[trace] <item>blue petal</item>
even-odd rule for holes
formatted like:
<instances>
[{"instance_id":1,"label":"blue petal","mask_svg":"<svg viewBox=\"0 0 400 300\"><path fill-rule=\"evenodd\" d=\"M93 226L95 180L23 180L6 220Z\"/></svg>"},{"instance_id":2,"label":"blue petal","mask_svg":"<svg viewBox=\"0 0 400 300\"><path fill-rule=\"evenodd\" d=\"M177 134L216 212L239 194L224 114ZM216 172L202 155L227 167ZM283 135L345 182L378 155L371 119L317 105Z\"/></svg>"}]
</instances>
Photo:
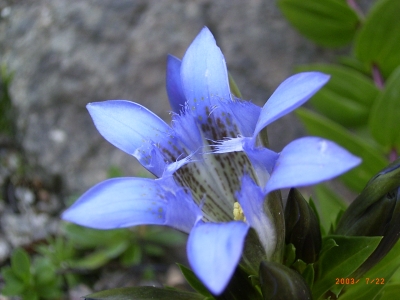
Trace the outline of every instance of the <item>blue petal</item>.
<instances>
[{"instance_id":1,"label":"blue petal","mask_svg":"<svg viewBox=\"0 0 400 300\"><path fill-rule=\"evenodd\" d=\"M203 146L205 142L199 129L198 125L196 121L196 117L189 112L179 115L174 115L172 121L172 127L176 135L181 141L186 148L192 153L197 151Z\"/></svg>"},{"instance_id":2,"label":"blue petal","mask_svg":"<svg viewBox=\"0 0 400 300\"><path fill-rule=\"evenodd\" d=\"M276 162L279 156L277 153L267 148L253 148L250 141L246 140L243 149L249 158L255 171L256 171L258 184L261 186L265 186L269 179Z\"/></svg>"},{"instance_id":3,"label":"blue petal","mask_svg":"<svg viewBox=\"0 0 400 300\"><path fill-rule=\"evenodd\" d=\"M267 259L270 259L275 251L277 239L277 233L273 221L273 217L271 216L271 212L265 210L269 205L264 205L267 195L263 193L260 187L254 183L254 182L249 176L245 175L242 179L242 186L240 191L236 193L238 201L250 226L255 229L266 253Z\"/></svg>"},{"instance_id":4,"label":"blue petal","mask_svg":"<svg viewBox=\"0 0 400 300\"><path fill-rule=\"evenodd\" d=\"M182 87L180 71L181 65L181 60L172 55L168 55L167 60L166 86L168 96L172 110L176 113L180 113L184 107L186 100L183 91Z\"/></svg>"},{"instance_id":5,"label":"blue petal","mask_svg":"<svg viewBox=\"0 0 400 300\"><path fill-rule=\"evenodd\" d=\"M249 227L246 223L239 221L235 221L227 223L206 223L200 222L196 224L189 236L187 247L188 257L191 266L193 270L198 277L213 294L218 295L223 292L235 270L241 256L246 235L248 231Z\"/></svg>"},{"instance_id":6,"label":"blue petal","mask_svg":"<svg viewBox=\"0 0 400 300\"><path fill-rule=\"evenodd\" d=\"M223 100L231 100L227 71L224 57L221 51L216 45L215 39L209 30L205 26L189 47L182 60L181 71L182 86L186 98L188 102L188 109L194 111L196 115L201 116L205 119L213 109L214 105Z\"/></svg>"},{"instance_id":7,"label":"blue petal","mask_svg":"<svg viewBox=\"0 0 400 300\"><path fill-rule=\"evenodd\" d=\"M282 188L286 188L303 186L315 184L327 180L331 179L346 172L361 163L361 159L353 155L343 148L332 142L321 138L313 137L305 137L296 140L287 145L280 154L266 187L266 192Z\"/></svg>"},{"instance_id":8,"label":"blue petal","mask_svg":"<svg viewBox=\"0 0 400 300\"><path fill-rule=\"evenodd\" d=\"M253 137L253 140L262 129L271 123L290 112L302 105L309 99L329 80L330 76L317 72L304 72L291 76L282 83L279 86L266 103L262 109Z\"/></svg>"},{"instance_id":9,"label":"blue petal","mask_svg":"<svg viewBox=\"0 0 400 300\"><path fill-rule=\"evenodd\" d=\"M143 106L133 102L122 100L109 101L90 103L87 107L96 127L102 136L112 144L127 153L136 157L141 163L145 167L159 178L168 163L175 161L178 156L182 154L183 150L179 149L179 143L173 135L172 130L164 121Z\"/></svg>"},{"instance_id":10,"label":"blue petal","mask_svg":"<svg viewBox=\"0 0 400 300\"><path fill-rule=\"evenodd\" d=\"M107 180L98 184L90 189L84 194L69 208L62 215L63 219L80 225L100 229L111 229L146 224L165 225L170 226L188 233L201 216L200 210L183 190L176 187L171 187L174 193L165 189L162 185L162 181L142 178L116 178Z\"/></svg>"},{"instance_id":11,"label":"blue petal","mask_svg":"<svg viewBox=\"0 0 400 300\"><path fill-rule=\"evenodd\" d=\"M218 103L226 114L224 119L222 119L226 125L225 126L232 132L227 132L226 138L227 136L236 137L237 135L237 131L239 131L241 136L249 137L253 135L261 110L260 107L248 101L237 99L233 101L223 102ZM231 128L237 126L239 130L232 129Z\"/></svg>"}]
</instances>

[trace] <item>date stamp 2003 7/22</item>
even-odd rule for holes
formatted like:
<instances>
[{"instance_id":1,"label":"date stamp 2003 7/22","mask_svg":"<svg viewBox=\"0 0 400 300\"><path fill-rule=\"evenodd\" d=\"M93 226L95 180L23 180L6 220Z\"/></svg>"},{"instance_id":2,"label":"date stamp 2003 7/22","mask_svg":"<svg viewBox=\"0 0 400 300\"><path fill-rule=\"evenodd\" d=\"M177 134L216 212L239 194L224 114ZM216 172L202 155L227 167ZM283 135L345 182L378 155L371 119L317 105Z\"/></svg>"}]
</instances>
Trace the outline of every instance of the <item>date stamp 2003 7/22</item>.
<instances>
[{"instance_id":1,"label":"date stamp 2003 7/22","mask_svg":"<svg viewBox=\"0 0 400 300\"><path fill-rule=\"evenodd\" d=\"M336 278L335 284L338 285L350 285L357 284L363 282L361 279L349 278ZM381 285L385 284L385 279L383 278L364 278L365 285L366 284L374 284Z\"/></svg>"}]
</instances>

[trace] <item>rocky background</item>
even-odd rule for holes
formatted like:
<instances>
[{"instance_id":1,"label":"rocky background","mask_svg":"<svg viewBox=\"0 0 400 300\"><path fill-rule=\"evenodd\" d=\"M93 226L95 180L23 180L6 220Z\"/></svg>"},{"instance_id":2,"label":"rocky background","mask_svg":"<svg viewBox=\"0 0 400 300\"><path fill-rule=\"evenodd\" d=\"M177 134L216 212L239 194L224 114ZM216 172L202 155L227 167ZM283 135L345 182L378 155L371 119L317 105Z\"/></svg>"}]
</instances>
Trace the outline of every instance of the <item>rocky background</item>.
<instances>
[{"instance_id":1,"label":"rocky background","mask_svg":"<svg viewBox=\"0 0 400 300\"><path fill-rule=\"evenodd\" d=\"M17 132L13 138L2 138L0 183L3 189L0 201L1 226L0 233L0 262L7 258L8 249L45 236L56 228L59 214L68 198L83 192L94 184L106 178L108 169L113 166L120 168L126 176L136 176L141 169L135 159L108 144L97 132L85 108L88 102L112 99L128 99L142 104L166 120L170 119L168 102L165 90L165 73L166 55L170 53L180 57L203 26L209 26L225 56L229 69L245 98L262 106L280 82L293 73L293 68L298 64L333 60L337 52L319 48L299 35L284 19L273 0L194 0L59 0L13 1L0 1L0 63L14 73L10 93L15 110ZM293 116L286 116L271 126L270 140L273 148L279 150L292 139L303 134L303 129ZM22 179L14 175L22 165L28 177Z\"/></svg>"}]
</instances>

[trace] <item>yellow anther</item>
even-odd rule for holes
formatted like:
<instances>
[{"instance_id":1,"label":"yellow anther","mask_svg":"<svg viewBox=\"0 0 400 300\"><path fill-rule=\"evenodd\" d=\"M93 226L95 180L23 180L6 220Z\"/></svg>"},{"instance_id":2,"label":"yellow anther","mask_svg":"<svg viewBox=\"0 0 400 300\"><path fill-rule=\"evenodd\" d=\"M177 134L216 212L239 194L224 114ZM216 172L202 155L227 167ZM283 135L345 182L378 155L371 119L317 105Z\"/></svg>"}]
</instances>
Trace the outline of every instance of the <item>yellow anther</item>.
<instances>
[{"instance_id":1,"label":"yellow anther","mask_svg":"<svg viewBox=\"0 0 400 300\"><path fill-rule=\"evenodd\" d=\"M246 218L244 214L243 210L238 202L236 202L235 201L233 210L234 220L242 221L246 221Z\"/></svg>"}]
</instances>

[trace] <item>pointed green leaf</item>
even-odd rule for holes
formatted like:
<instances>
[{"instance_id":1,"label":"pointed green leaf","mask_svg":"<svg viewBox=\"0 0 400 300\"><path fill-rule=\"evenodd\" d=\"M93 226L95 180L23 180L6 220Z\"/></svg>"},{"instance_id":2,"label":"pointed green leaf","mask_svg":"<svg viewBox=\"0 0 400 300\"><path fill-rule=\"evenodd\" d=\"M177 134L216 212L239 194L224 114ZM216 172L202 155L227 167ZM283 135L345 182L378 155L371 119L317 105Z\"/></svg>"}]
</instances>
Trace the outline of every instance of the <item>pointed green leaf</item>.
<instances>
[{"instance_id":1,"label":"pointed green leaf","mask_svg":"<svg viewBox=\"0 0 400 300\"><path fill-rule=\"evenodd\" d=\"M338 247L338 245L334 239L330 237L325 237L323 240L323 242L321 252L321 256L322 256L327 252L333 248L336 247Z\"/></svg>"},{"instance_id":2,"label":"pointed green leaf","mask_svg":"<svg viewBox=\"0 0 400 300\"><path fill-rule=\"evenodd\" d=\"M379 294L385 286L385 284L389 282L391 278L400 267L400 240L397 243L385 257L362 277L362 284L358 285L354 285L346 287L346 291L340 299L346 300L363 299L374 299L375 295ZM373 279L379 278L380 279L384 279L384 284L376 284L375 282L372 284L367 284L367 277L369 282ZM380 299L395 299L398 297L392 298L388 298L384 297Z\"/></svg>"},{"instance_id":3,"label":"pointed green leaf","mask_svg":"<svg viewBox=\"0 0 400 300\"><path fill-rule=\"evenodd\" d=\"M5 282L5 285L1 292L4 295L10 296L13 295L18 295L23 292L25 288L25 284L18 278L12 270L11 267L6 267L1 270L1 274Z\"/></svg>"},{"instance_id":4,"label":"pointed green leaf","mask_svg":"<svg viewBox=\"0 0 400 300\"><path fill-rule=\"evenodd\" d=\"M18 248L13 251L11 258L11 266L12 270L17 277L21 280L26 283L28 283L31 277L30 266L30 259L26 251L21 248Z\"/></svg>"},{"instance_id":5,"label":"pointed green leaf","mask_svg":"<svg viewBox=\"0 0 400 300\"><path fill-rule=\"evenodd\" d=\"M246 272L241 267L237 267L233 275L232 276L228 285L222 294L218 296L213 297L217 300L228 300L226 299L235 300L257 300L261 299L261 292L259 289L259 281L255 280L255 275L250 275Z\"/></svg>"},{"instance_id":6,"label":"pointed green leaf","mask_svg":"<svg viewBox=\"0 0 400 300\"><path fill-rule=\"evenodd\" d=\"M162 300L204 300L204 296L198 294L182 291L167 289L152 287L129 287L127 288L119 288L107 290L91 294L84 297L85 300L155 300L153 299Z\"/></svg>"},{"instance_id":7,"label":"pointed green leaf","mask_svg":"<svg viewBox=\"0 0 400 300\"><path fill-rule=\"evenodd\" d=\"M314 284L312 291L314 298L317 299L330 289L335 283L335 278L345 278L350 276L372 253L376 248L382 238L380 237L357 237L335 236L327 237L328 240L332 238L335 240L338 246L331 249L321 254L319 261L315 265L316 273L318 276Z\"/></svg>"},{"instance_id":8,"label":"pointed green leaf","mask_svg":"<svg viewBox=\"0 0 400 300\"><path fill-rule=\"evenodd\" d=\"M143 237L143 239L154 244L162 245L165 246L170 247L184 245L187 238L187 234L182 233L172 229L163 227L150 227L146 232Z\"/></svg>"},{"instance_id":9,"label":"pointed green leaf","mask_svg":"<svg viewBox=\"0 0 400 300\"><path fill-rule=\"evenodd\" d=\"M353 56L342 56L337 59L337 62L342 65L346 67L350 68L365 75L365 76L369 76L371 75L370 68L367 66L362 62L360 60Z\"/></svg>"},{"instance_id":10,"label":"pointed green leaf","mask_svg":"<svg viewBox=\"0 0 400 300\"><path fill-rule=\"evenodd\" d=\"M372 108L369 123L372 136L383 146L390 149L396 147L400 150L400 132L399 127L400 121L400 65L392 74L389 78L385 87L385 88L378 98L375 104Z\"/></svg>"},{"instance_id":11,"label":"pointed green leaf","mask_svg":"<svg viewBox=\"0 0 400 300\"><path fill-rule=\"evenodd\" d=\"M284 254L284 261L283 259L284 265L285 265L289 267L295 262L296 256L296 249L292 243L285 245Z\"/></svg>"},{"instance_id":12,"label":"pointed green leaf","mask_svg":"<svg viewBox=\"0 0 400 300\"><path fill-rule=\"evenodd\" d=\"M229 83L231 93L236 97L241 98L243 98L241 93L233 77L230 73L228 73Z\"/></svg>"},{"instance_id":13,"label":"pointed green leaf","mask_svg":"<svg viewBox=\"0 0 400 300\"><path fill-rule=\"evenodd\" d=\"M304 108L300 108L296 110L297 116L301 119L307 130L312 135L319 136L334 141L352 153L362 158L362 164L356 168L344 174L341 178L347 186L356 191L361 191L372 176L373 176L387 165L387 160L386 160L382 149L375 147L370 143L351 133L338 124L324 117Z\"/></svg>"},{"instance_id":14,"label":"pointed green leaf","mask_svg":"<svg viewBox=\"0 0 400 300\"><path fill-rule=\"evenodd\" d=\"M359 22L358 17L354 11L342 0L309 0L305 1L293 0L279 0L278 5L284 15L294 27L298 30L305 36L320 45L330 47L336 47L346 45L352 40L357 28Z\"/></svg>"},{"instance_id":15,"label":"pointed green leaf","mask_svg":"<svg viewBox=\"0 0 400 300\"><path fill-rule=\"evenodd\" d=\"M125 240L129 239L132 234L129 229L98 230L77 225L68 222L64 228L67 236L74 244L78 248L86 249L95 248L99 247L101 244L106 246L119 240Z\"/></svg>"},{"instance_id":16,"label":"pointed green leaf","mask_svg":"<svg viewBox=\"0 0 400 300\"><path fill-rule=\"evenodd\" d=\"M369 115L369 110L373 103L379 92L373 82L363 74L347 67L323 64L314 64L297 67L296 71L319 71L331 75L330 79L326 85L310 99L309 103L319 112L328 118L344 126L359 126L367 123Z\"/></svg>"},{"instance_id":17,"label":"pointed green leaf","mask_svg":"<svg viewBox=\"0 0 400 300\"><path fill-rule=\"evenodd\" d=\"M74 261L70 262L70 266L74 268L84 269L88 269L90 270L98 268L102 266L112 259L116 258L124 252L129 246L129 241L127 240L122 242L109 245L109 247L104 249L103 248L96 251L79 260Z\"/></svg>"},{"instance_id":18,"label":"pointed green leaf","mask_svg":"<svg viewBox=\"0 0 400 300\"><path fill-rule=\"evenodd\" d=\"M122 255L120 259L121 263L125 266L129 266L136 265L140 264L142 257L142 251L139 245L135 244L131 244L127 249Z\"/></svg>"},{"instance_id":19,"label":"pointed green leaf","mask_svg":"<svg viewBox=\"0 0 400 300\"><path fill-rule=\"evenodd\" d=\"M340 211L345 211L348 205L340 197L324 184L321 184L314 186L314 189L316 194L317 200L316 200L318 208L319 208L321 225L324 229L326 233L329 231L332 225L336 226L337 217Z\"/></svg>"},{"instance_id":20,"label":"pointed green leaf","mask_svg":"<svg viewBox=\"0 0 400 300\"><path fill-rule=\"evenodd\" d=\"M399 16L400 6L400 1L396 0L380 0L374 5L367 16L365 22L356 39L355 50L356 56L362 61L372 66L372 64L376 64L386 78L388 77L399 64L400 66L400 57L399 53L400 45L400 20Z\"/></svg>"},{"instance_id":21,"label":"pointed green leaf","mask_svg":"<svg viewBox=\"0 0 400 300\"><path fill-rule=\"evenodd\" d=\"M202 295L206 297L211 297L212 299L212 295L197 277L192 270L183 265L178 263L179 264L177 264L186 280L193 289L198 292Z\"/></svg>"},{"instance_id":22,"label":"pointed green leaf","mask_svg":"<svg viewBox=\"0 0 400 300\"><path fill-rule=\"evenodd\" d=\"M314 281L315 275L314 264L308 264L305 269L302 275L310 288L311 289L312 289Z\"/></svg>"},{"instance_id":23,"label":"pointed green leaf","mask_svg":"<svg viewBox=\"0 0 400 300\"><path fill-rule=\"evenodd\" d=\"M57 279L56 274L56 268L47 257L37 257L39 258L35 259L34 264L35 284L43 286L50 283L55 281Z\"/></svg>"}]
</instances>

